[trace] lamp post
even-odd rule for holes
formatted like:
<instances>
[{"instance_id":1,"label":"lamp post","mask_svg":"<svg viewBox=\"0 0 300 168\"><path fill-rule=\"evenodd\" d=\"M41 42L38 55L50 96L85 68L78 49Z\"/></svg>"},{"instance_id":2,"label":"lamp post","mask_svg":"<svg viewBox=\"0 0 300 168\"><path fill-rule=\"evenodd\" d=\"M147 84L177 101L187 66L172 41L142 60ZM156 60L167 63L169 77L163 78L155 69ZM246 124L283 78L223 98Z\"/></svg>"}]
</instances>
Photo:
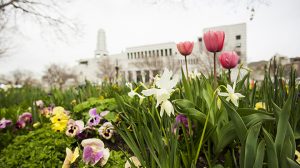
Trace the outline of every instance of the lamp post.
<instances>
[{"instance_id":1,"label":"lamp post","mask_svg":"<svg viewBox=\"0 0 300 168\"><path fill-rule=\"evenodd\" d=\"M118 84L118 80L119 72L118 60L116 60L115 70L116 72L116 84Z\"/></svg>"}]
</instances>

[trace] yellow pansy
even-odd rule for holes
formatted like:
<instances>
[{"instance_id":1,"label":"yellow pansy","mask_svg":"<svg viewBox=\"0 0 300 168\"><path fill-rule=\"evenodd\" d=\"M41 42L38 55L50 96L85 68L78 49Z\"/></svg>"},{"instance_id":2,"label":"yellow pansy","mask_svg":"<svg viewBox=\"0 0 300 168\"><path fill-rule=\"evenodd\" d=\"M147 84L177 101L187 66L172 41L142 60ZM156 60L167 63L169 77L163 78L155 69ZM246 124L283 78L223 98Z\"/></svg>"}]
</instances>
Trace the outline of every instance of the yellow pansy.
<instances>
[{"instance_id":1,"label":"yellow pansy","mask_svg":"<svg viewBox=\"0 0 300 168\"><path fill-rule=\"evenodd\" d=\"M300 152L296 150L295 153L295 154L297 157L296 161L300 164Z\"/></svg>"},{"instance_id":2,"label":"yellow pansy","mask_svg":"<svg viewBox=\"0 0 300 168\"><path fill-rule=\"evenodd\" d=\"M69 148L66 148L66 157L63 164L62 168L69 168L72 163L74 163L79 156L79 150L77 146L74 151L73 153Z\"/></svg>"},{"instance_id":3,"label":"yellow pansy","mask_svg":"<svg viewBox=\"0 0 300 168\"><path fill-rule=\"evenodd\" d=\"M266 109L265 103L261 102L258 102L255 104L255 108L256 110L261 109Z\"/></svg>"},{"instance_id":4,"label":"yellow pansy","mask_svg":"<svg viewBox=\"0 0 300 168\"><path fill-rule=\"evenodd\" d=\"M58 107L53 108L53 110L52 114L55 115L60 115L65 113L65 111L63 107L58 106Z\"/></svg>"},{"instance_id":5,"label":"yellow pansy","mask_svg":"<svg viewBox=\"0 0 300 168\"><path fill-rule=\"evenodd\" d=\"M53 110L53 115L50 119L52 123L52 129L56 131L62 132L66 128L69 118L69 117L65 112L64 108L62 107L55 107Z\"/></svg>"},{"instance_id":6,"label":"yellow pansy","mask_svg":"<svg viewBox=\"0 0 300 168\"><path fill-rule=\"evenodd\" d=\"M52 129L58 132L63 132L67 125L67 121L66 123L62 122L58 122L53 124L52 125Z\"/></svg>"}]
</instances>

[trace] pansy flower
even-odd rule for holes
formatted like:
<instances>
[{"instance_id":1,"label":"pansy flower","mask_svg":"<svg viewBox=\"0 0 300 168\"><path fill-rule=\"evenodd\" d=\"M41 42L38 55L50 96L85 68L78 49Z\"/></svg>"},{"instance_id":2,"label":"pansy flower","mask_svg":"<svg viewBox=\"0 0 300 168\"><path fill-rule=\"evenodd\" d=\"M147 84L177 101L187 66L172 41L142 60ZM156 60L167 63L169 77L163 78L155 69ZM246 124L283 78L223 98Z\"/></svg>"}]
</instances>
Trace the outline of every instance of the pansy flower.
<instances>
[{"instance_id":1,"label":"pansy flower","mask_svg":"<svg viewBox=\"0 0 300 168\"><path fill-rule=\"evenodd\" d=\"M104 138L107 139L111 139L111 138L113 135L115 131L114 130L114 126L110 123L112 122L105 122L99 129L99 131L98 129L100 135Z\"/></svg>"},{"instance_id":2,"label":"pansy flower","mask_svg":"<svg viewBox=\"0 0 300 168\"><path fill-rule=\"evenodd\" d=\"M63 164L62 168L69 168L72 163L74 163L79 156L79 150L77 146L74 151L73 153L69 148L66 148L66 157Z\"/></svg>"},{"instance_id":3,"label":"pansy flower","mask_svg":"<svg viewBox=\"0 0 300 168\"><path fill-rule=\"evenodd\" d=\"M75 137L74 136L79 134L80 133L81 133L84 128L84 122L81 120L74 121L73 119L70 119L68 122L67 126L66 135L71 137Z\"/></svg>"},{"instance_id":4,"label":"pansy flower","mask_svg":"<svg viewBox=\"0 0 300 168\"><path fill-rule=\"evenodd\" d=\"M83 152L83 160L85 163L86 164L90 164L93 166L97 164L98 163L101 165L99 166L104 166L107 162L110 154L108 148L104 148L104 144L100 139L94 138L89 138L91 139L86 139L81 142L81 145L84 147Z\"/></svg>"},{"instance_id":5,"label":"pansy flower","mask_svg":"<svg viewBox=\"0 0 300 168\"><path fill-rule=\"evenodd\" d=\"M25 128L26 124L25 121L21 120L18 120L16 123L15 127L18 129L20 129Z\"/></svg>"},{"instance_id":6,"label":"pansy flower","mask_svg":"<svg viewBox=\"0 0 300 168\"><path fill-rule=\"evenodd\" d=\"M20 115L18 120L20 121L24 121L26 123L31 123L32 121L32 114L28 112L26 112Z\"/></svg>"},{"instance_id":7,"label":"pansy flower","mask_svg":"<svg viewBox=\"0 0 300 168\"><path fill-rule=\"evenodd\" d=\"M133 156L128 159L133 163L135 167L140 168L138 167L142 167L142 166L140 162L136 156ZM125 164L125 168L131 168L131 165L129 161L127 160Z\"/></svg>"},{"instance_id":8,"label":"pansy flower","mask_svg":"<svg viewBox=\"0 0 300 168\"><path fill-rule=\"evenodd\" d=\"M13 122L11 120L7 120L4 118L3 117L0 121L0 129L4 129L5 128Z\"/></svg>"},{"instance_id":9,"label":"pansy flower","mask_svg":"<svg viewBox=\"0 0 300 168\"><path fill-rule=\"evenodd\" d=\"M42 109L44 106L44 102L41 100L37 100L36 102L35 100L35 104L38 108Z\"/></svg>"},{"instance_id":10,"label":"pansy flower","mask_svg":"<svg viewBox=\"0 0 300 168\"><path fill-rule=\"evenodd\" d=\"M90 109L89 112L90 118L87 123L87 125L92 127L93 126L97 126L100 122L100 121L103 117L109 113L109 111L104 111L99 114L97 112L96 108L92 108L94 109Z\"/></svg>"},{"instance_id":11,"label":"pansy flower","mask_svg":"<svg viewBox=\"0 0 300 168\"><path fill-rule=\"evenodd\" d=\"M55 107L53 110L53 115L50 119L52 123L52 129L59 132L63 131L67 125L69 118L69 117L65 112L64 108L62 107Z\"/></svg>"}]
</instances>

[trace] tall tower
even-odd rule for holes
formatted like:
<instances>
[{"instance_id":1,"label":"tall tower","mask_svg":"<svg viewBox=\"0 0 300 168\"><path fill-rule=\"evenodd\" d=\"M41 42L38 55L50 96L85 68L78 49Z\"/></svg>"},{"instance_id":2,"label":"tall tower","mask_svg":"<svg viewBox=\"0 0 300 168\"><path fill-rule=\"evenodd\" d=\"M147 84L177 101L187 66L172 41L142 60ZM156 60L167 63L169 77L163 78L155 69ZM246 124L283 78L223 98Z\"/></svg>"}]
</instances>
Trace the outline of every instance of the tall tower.
<instances>
[{"instance_id":1,"label":"tall tower","mask_svg":"<svg viewBox=\"0 0 300 168\"><path fill-rule=\"evenodd\" d=\"M95 57L106 56L108 55L108 52L106 46L106 40L105 31L103 29L99 29L98 31L97 38L97 43L95 53Z\"/></svg>"}]
</instances>

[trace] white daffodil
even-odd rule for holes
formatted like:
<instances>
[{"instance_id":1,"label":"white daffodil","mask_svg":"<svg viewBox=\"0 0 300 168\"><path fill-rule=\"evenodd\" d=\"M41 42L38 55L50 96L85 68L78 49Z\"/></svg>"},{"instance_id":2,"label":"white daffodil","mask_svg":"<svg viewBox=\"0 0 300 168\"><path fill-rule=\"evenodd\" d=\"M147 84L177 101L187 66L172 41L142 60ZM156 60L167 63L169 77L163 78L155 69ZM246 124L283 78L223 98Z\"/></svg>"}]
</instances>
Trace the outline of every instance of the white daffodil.
<instances>
[{"instance_id":1,"label":"white daffodil","mask_svg":"<svg viewBox=\"0 0 300 168\"><path fill-rule=\"evenodd\" d=\"M174 90L173 88L175 87L178 81L178 77L177 76L172 78L173 73L167 69L165 69L163 74L162 74L161 78L156 77L155 83L154 83L157 88L153 88L145 90L142 91L142 94L146 96L149 96L154 95L157 101L156 106L157 108L160 104L161 106L160 115L162 116L164 111L166 112L169 117L172 114L174 114L174 109L171 103L168 99L169 99L171 95Z\"/></svg>"},{"instance_id":2,"label":"white daffodil","mask_svg":"<svg viewBox=\"0 0 300 168\"><path fill-rule=\"evenodd\" d=\"M246 97L244 96L243 95L239 93L236 93L234 92L236 85L235 81L232 88L228 83L227 85L227 89L226 87L227 92L219 92L218 94L219 96L223 96L227 97L226 100L229 101L229 100L236 106L238 106L238 102L239 98Z\"/></svg>"},{"instance_id":3,"label":"white daffodil","mask_svg":"<svg viewBox=\"0 0 300 168\"><path fill-rule=\"evenodd\" d=\"M201 75L197 70L196 68L192 73L189 74L189 77L193 79L195 79L195 78L200 76Z\"/></svg>"},{"instance_id":4,"label":"white daffodil","mask_svg":"<svg viewBox=\"0 0 300 168\"><path fill-rule=\"evenodd\" d=\"M133 87L131 83L127 82L126 85L130 90L130 93L129 91L128 96L132 98L136 95L140 98L142 99L145 97L139 94L134 90L133 91Z\"/></svg>"}]
</instances>

